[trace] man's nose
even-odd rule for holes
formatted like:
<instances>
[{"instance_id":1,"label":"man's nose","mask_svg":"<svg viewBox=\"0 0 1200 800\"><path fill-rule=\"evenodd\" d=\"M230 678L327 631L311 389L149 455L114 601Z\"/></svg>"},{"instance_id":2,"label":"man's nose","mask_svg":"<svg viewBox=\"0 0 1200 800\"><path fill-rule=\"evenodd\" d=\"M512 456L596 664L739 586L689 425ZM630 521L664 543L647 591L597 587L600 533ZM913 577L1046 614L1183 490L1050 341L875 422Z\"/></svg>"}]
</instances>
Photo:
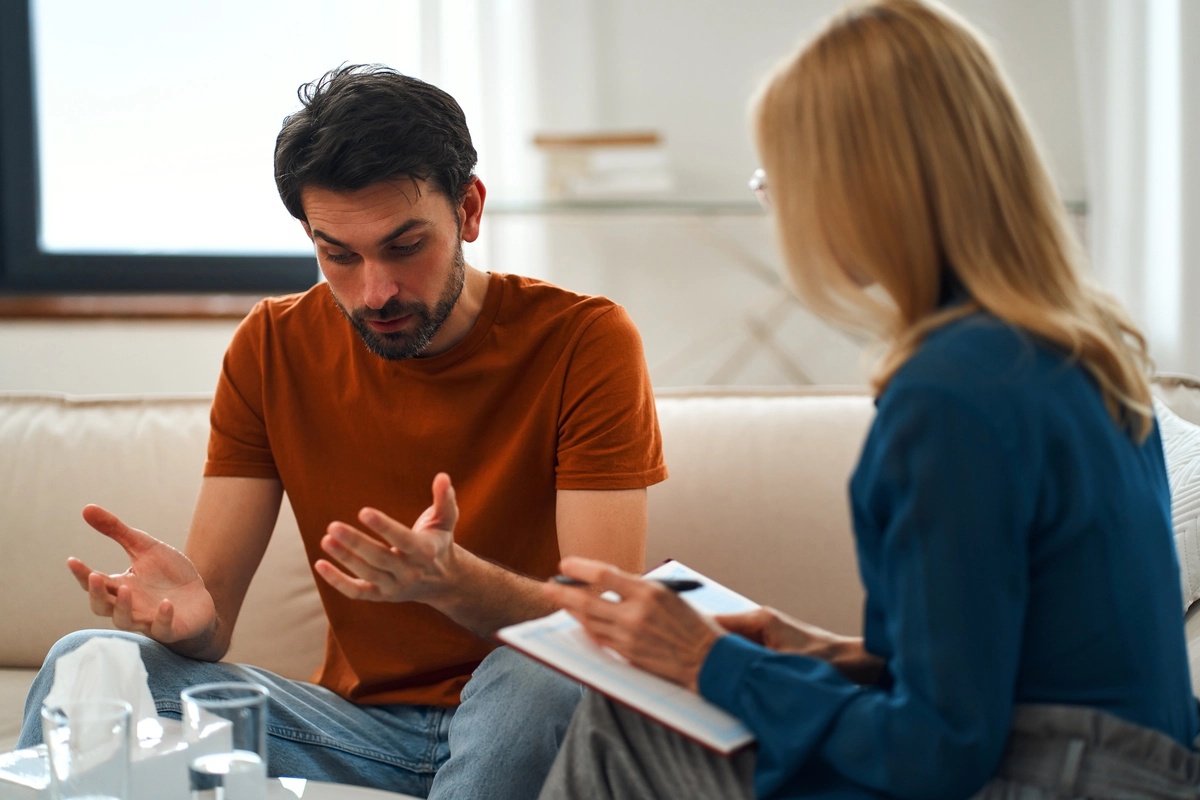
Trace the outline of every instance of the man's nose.
<instances>
[{"instance_id":1,"label":"man's nose","mask_svg":"<svg viewBox=\"0 0 1200 800\"><path fill-rule=\"evenodd\" d=\"M363 267L363 303L367 308L380 309L390 300L398 295L401 287L386 265L376 260L365 260Z\"/></svg>"}]
</instances>

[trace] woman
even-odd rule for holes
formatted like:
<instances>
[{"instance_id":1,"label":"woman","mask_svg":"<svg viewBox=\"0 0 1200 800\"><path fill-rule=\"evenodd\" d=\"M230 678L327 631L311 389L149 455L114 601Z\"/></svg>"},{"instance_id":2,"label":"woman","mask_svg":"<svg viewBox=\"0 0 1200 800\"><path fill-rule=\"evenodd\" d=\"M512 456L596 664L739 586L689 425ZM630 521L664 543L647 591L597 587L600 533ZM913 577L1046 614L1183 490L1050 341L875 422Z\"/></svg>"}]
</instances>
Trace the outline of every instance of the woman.
<instances>
[{"instance_id":1,"label":"woman","mask_svg":"<svg viewBox=\"0 0 1200 800\"><path fill-rule=\"evenodd\" d=\"M723 760L633 713L592 695L579 710L542 797L1141 797L1199 797L1200 763L1192 748L1200 723L1190 688L1166 472L1147 380L1146 342L1114 300L1085 283L1064 213L1009 88L977 35L947 12L917 0L881 0L847 10L771 75L755 104L755 130L768 202L791 279L809 305L833 319L877 330L885 346L874 377L878 411L849 486L860 569L867 592L863 640L835 636L770 610L706 620L669 592L594 561L563 560L562 572L622 596L615 604L582 589L548 584L545 591L582 623L590 636L648 670L690 688L742 719L757 736L757 750Z\"/></svg>"}]
</instances>

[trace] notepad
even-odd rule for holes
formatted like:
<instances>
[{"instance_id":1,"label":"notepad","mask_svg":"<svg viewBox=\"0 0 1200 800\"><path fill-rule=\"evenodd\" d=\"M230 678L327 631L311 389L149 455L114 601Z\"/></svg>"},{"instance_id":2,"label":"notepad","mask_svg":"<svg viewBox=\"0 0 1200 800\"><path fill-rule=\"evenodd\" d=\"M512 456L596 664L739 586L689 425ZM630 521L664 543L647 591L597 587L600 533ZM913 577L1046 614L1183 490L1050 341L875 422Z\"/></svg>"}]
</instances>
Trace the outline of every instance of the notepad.
<instances>
[{"instance_id":1,"label":"notepad","mask_svg":"<svg viewBox=\"0 0 1200 800\"><path fill-rule=\"evenodd\" d=\"M563 610L544 617L502 628L495 634L501 641L618 702L628 706L717 752L729 754L754 742L754 736L739 720L697 694L633 666L615 652L597 645L588 638L577 621ZM701 581L702 587L679 596L701 612L708 614L732 613L757 608L758 604L676 561L668 561L646 574L647 578L688 578Z\"/></svg>"}]
</instances>

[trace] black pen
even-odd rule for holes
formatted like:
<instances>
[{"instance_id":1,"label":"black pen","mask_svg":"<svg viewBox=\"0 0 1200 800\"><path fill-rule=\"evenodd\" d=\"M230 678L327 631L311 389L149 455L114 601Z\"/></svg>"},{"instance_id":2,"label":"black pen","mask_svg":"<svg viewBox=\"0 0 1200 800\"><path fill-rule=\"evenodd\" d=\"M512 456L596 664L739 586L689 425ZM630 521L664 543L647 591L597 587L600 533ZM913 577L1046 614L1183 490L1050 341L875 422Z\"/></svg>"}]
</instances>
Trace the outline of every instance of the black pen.
<instances>
[{"instance_id":1,"label":"black pen","mask_svg":"<svg viewBox=\"0 0 1200 800\"><path fill-rule=\"evenodd\" d=\"M699 581L691 579L649 579L676 593L685 592L700 588L704 585ZM563 575L556 575L551 579L557 583L568 586L583 588L589 587L589 583Z\"/></svg>"}]
</instances>

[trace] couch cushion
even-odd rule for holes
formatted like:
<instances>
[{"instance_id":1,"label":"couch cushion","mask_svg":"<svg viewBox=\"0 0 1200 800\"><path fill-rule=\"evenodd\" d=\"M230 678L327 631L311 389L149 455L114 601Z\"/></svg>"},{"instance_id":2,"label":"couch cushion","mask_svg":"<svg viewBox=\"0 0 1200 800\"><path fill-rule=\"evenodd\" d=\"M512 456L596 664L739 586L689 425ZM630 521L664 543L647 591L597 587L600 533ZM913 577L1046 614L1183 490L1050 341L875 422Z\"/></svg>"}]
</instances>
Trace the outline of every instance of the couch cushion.
<instances>
[{"instance_id":1,"label":"couch cushion","mask_svg":"<svg viewBox=\"0 0 1200 800\"><path fill-rule=\"evenodd\" d=\"M1171 494L1171 511L1182 584L1184 609L1189 608L1200 596L1200 425L1193 424L1179 417L1163 403L1156 400L1155 404L1167 467Z\"/></svg>"},{"instance_id":2,"label":"couch cushion","mask_svg":"<svg viewBox=\"0 0 1200 800\"><path fill-rule=\"evenodd\" d=\"M650 529L647 547L648 566L673 557L763 604L773 606L818 625L846 633L860 631L863 593L857 570L848 499L848 480L874 412L872 398L861 388L816 387L799 389L737 389L659 390L656 400L670 479L650 489Z\"/></svg>"},{"instance_id":3,"label":"couch cushion","mask_svg":"<svg viewBox=\"0 0 1200 800\"><path fill-rule=\"evenodd\" d=\"M1176 373L1160 373L1156 377L1152 387L1155 394L1161 400L1177 415L1183 419L1195 424L1200 424L1200 379L1187 375Z\"/></svg>"},{"instance_id":4,"label":"couch cushion","mask_svg":"<svg viewBox=\"0 0 1200 800\"><path fill-rule=\"evenodd\" d=\"M15 748L22 722L22 712L28 692L36 673L29 669L0 669L0 752L8 752Z\"/></svg>"},{"instance_id":5,"label":"couch cushion","mask_svg":"<svg viewBox=\"0 0 1200 800\"><path fill-rule=\"evenodd\" d=\"M75 555L95 568L111 572L124 570L129 563L121 549L83 523L79 510L87 503L103 504L127 522L181 548L199 485L208 434L209 396L95 398L81 399L55 395L5 395L0 399L0 519L0 536L9 565L0 595L6 613L0 625L0 665L38 667L53 641L75 629L109 626L108 621L91 615L85 596L63 564L67 556ZM228 659L254 663L292 677L308 677L323 649L325 622L289 508L285 507L268 551L250 589Z\"/></svg>"}]
</instances>

